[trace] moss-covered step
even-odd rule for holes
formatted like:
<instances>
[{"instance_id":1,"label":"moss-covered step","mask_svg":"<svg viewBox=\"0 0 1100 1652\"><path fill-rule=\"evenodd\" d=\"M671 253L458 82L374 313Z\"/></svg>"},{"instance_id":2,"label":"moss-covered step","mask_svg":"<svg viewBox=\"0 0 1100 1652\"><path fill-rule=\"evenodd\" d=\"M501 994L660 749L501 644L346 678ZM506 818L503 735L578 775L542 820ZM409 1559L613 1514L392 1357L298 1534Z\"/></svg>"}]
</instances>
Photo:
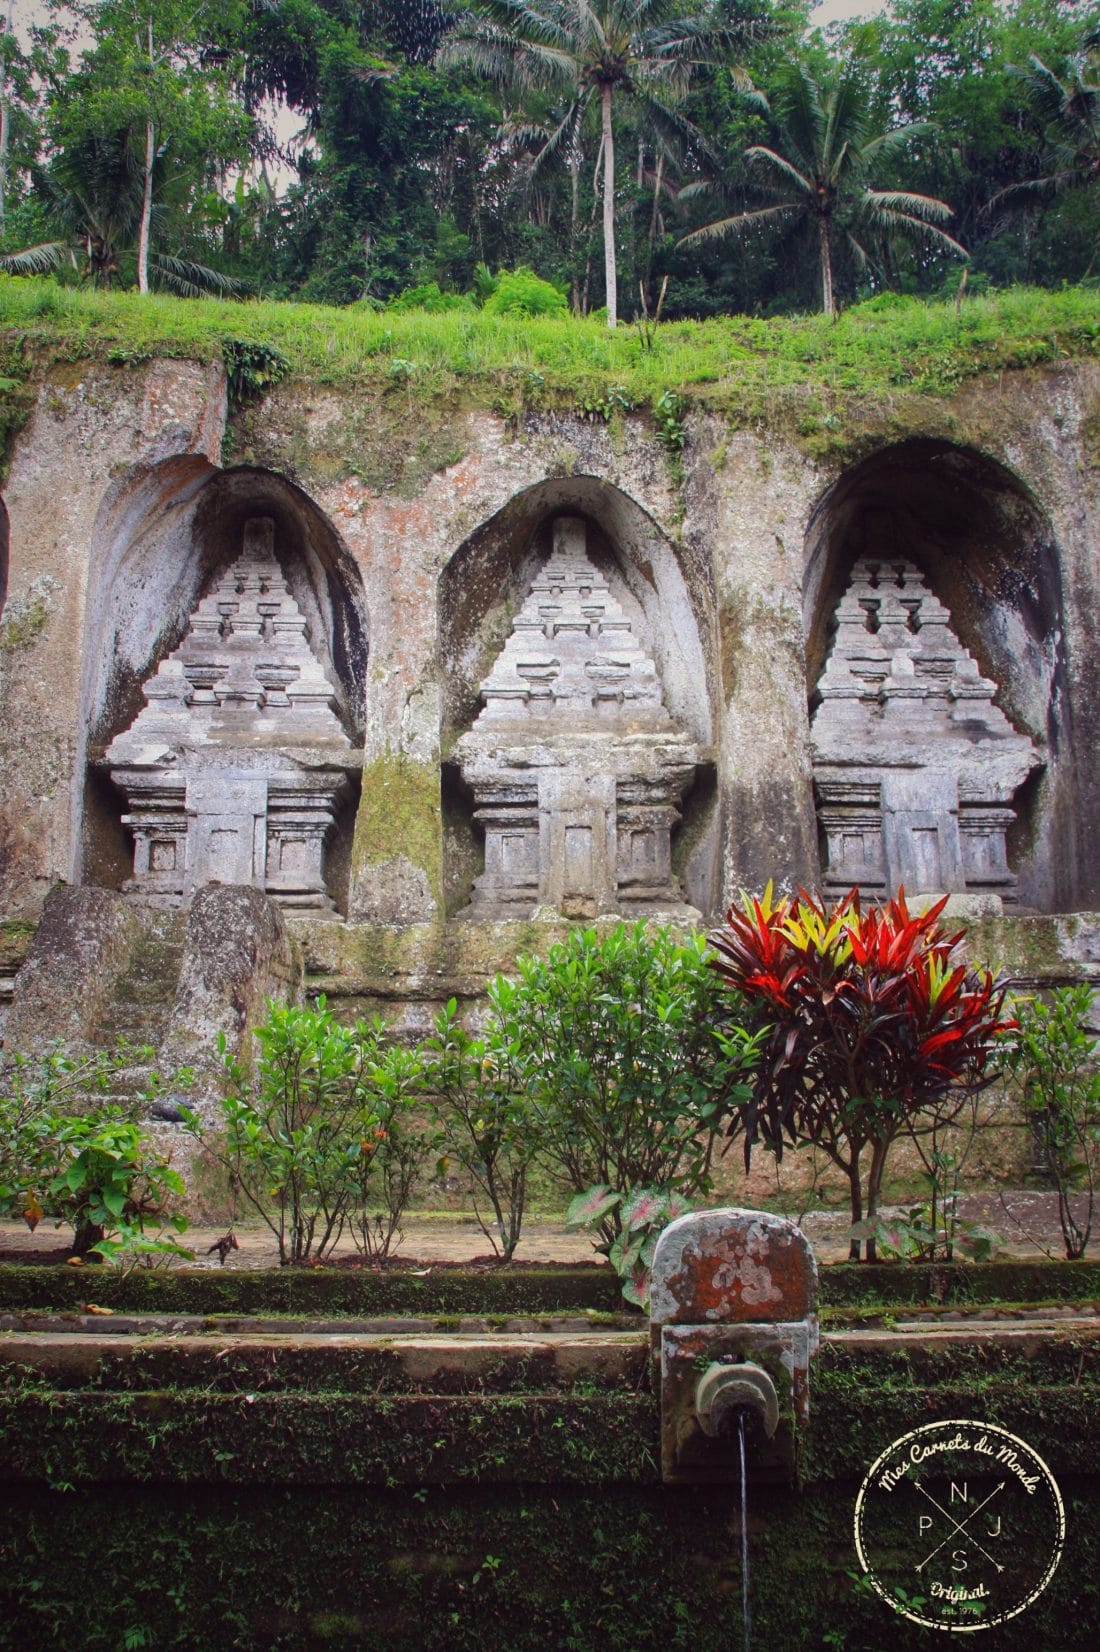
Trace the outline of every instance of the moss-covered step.
<instances>
[{"instance_id":1,"label":"moss-covered step","mask_svg":"<svg viewBox=\"0 0 1100 1652\"><path fill-rule=\"evenodd\" d=\"M156 1273L136 1270L124 1276L105 1268L8 1265L0 1266L0 1312L39 1309L79 1312L85 1302L126 1312L182 1314L320 1314L366 1316L381 1314L441 1315L539 1313L585 1310L616 1312L623 1307L618 1278L608 1266L512 1267L472 1270L446 1268L424 1272L399 1269L383 1271L332 1269L223 1270L178 1268Z\"/></svg>"},{"instance_id":2,"label":"moss-covered step","mask_svg":"<svg viewBox=\"0 0 1100 1652\"><path fill-rule=\"evenodd\" d=\"M95 1330L12 1331L0 1337L0 1388L39 1386L56 1391L102 1391L199 1390L217 1394L302 1392L360 1394L428 1393L442 1396L474 1393L640 1391L648 1386L648 1339L642 1331L559 1334L449 1333L388 1334L335 1332L231 1335L148 1331L138 1323L135 1335L118 1335Z\"/></svg>"}]
</instances>

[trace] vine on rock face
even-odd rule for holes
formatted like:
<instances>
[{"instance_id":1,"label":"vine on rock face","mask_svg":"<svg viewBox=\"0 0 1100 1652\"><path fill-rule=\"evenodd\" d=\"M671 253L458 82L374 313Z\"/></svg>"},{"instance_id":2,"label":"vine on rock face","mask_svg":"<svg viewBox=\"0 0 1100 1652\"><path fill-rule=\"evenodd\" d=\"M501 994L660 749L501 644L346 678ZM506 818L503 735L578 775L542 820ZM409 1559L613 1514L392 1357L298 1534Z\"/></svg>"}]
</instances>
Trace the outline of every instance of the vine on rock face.
<instances>
[{"instance_id":1,"label":"vine on rock face","mask_svg":"<svg viewBox=\"0 0 1100 1652\"><path fill-rule=\"evenodd\" d=\"M771 1021L750 1098L736 1110L727 1135L743 1139L746 1167L758 1139L780 1159L785 1144L819 1146L848 1178L853 1226L850 1257L858 1261L863 1240L868 1260L875 1260L879 1202L888 1152L900 1133L921 1137L956 1116L970 1098L992 1080L990 1065L998 1036L1017 1026L1004 1012L1005 988L987 971L970 969L952 957L963 933L947 934L939 922L947 897L920 914L910 914L903 890L889 904L863 911L856 888L831 906L807 893L775 899L770 883L762 898L744 897L741 909L731 907L724 927L711 936L718 970L733 989L761 1005Z\"/></svg>"}]
</instances>

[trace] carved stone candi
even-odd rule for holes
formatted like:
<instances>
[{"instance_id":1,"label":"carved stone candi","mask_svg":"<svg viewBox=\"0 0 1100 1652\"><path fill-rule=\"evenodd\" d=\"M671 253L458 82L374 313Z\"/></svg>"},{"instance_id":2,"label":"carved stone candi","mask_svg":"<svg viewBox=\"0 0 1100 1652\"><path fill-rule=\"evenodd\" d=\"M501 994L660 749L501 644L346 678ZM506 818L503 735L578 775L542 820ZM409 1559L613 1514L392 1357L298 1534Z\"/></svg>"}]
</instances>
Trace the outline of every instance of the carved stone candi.
<instances>
[{"instance_id":1,"label":"carved stone candi","mask_svg":"<svg viewBox=\"0 0 1100 1652\"><path fill-rule=\"evenodd\" d=\"M485 832L485 871L476 881L467 917L489 919L526 917L541 906L581 919L607 912L675 911L690 917L672 867L671 838L682 799L706 755L670 719L654 663L640 646L627 617L588 554L585 521L561 515L552 524L552 552L533 583L504 648L481 686L482 708L473 726L456 744L456 754Z\"/></svg>"},{"instance_id":2,"label":"carved stone candi","mask_svg":"<svg viewBox=\"0 0 1100 1652\"><path fill-rule=\"evenodd\" d=\"M268 517L245 523L243 552L221 574L192 614L185 637L142 688L146 704L129 729L114 738L103 760L130 807L123 821L134 837L134 876L123 889L147 904L176 907L206 883L252 885L288 908L331 908L324 880L324 849L339 800L362 761L335 713L336 691L310 645L305 619L289 590L274 551L274 525Z\"/></svg>"},{"instance_id":3,"label":"carved stone candi","mask_svg":"<svg viewBox=\"0 0 1100 1652\"><path fill-rule=\"evenodd\" d=\"M1015 820L1013 797L1041 760L1031 740L1017 731L993 701L998 685L980 675L978 665L951 630L949 614L910 561L864 558L857 562L838 610L836 638L819 685L820 702L811 726L814 783L827 855L824 888L835 895L856 885L868 895L893 894L901 884L908 893L978 891L1013 899L1016 883L1007 861L1006 832Z\"/></svg>"}]
</instances>

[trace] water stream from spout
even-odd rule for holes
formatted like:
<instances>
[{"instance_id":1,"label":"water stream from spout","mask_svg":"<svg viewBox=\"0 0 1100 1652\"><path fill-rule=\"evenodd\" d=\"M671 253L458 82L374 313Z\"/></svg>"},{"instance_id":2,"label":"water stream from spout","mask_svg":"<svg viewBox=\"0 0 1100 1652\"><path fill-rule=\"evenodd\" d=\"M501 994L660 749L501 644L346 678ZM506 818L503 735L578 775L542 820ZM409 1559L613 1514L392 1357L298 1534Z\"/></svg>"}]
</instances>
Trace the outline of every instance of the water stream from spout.
<instances>
[{"instance_id":1,"label":"water stream from spout","mask_svg":"<svg viewBox=\"0 0 1100 1652\"><path fill-rule=\"evenodd\" d=\"M749 1560L747 1506L747 1484L745 1430L745 1413L742 1409L738 1414L738 1433L739 1441L741 1506L740 1510L741 1534L743 1637L743 1652L751 1652L751 1624Z\"/></svg>"}]
</instances>

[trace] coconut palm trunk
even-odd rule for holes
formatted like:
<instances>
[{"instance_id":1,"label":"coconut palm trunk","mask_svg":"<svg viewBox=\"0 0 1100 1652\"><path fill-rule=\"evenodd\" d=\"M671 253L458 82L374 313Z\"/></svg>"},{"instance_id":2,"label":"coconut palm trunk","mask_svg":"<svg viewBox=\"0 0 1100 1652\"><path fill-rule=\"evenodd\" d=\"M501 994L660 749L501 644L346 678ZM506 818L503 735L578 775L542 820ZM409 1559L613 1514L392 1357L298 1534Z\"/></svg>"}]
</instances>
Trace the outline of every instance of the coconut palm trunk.
<instances>
[{"instance_id":1,"label":"coconut palm trunk","mask_svg":"<svg viewBox=\"0 0 1100 1652\"><path fill-rule=\"evenodd\" d=\"M605 262L605 281L608 327L617 327L617 276L614 203L615 183L615 165L612 120L612 86L606 82L601 89L603 156L603 231Z\"/></svg>"},{"instance_id":2,"label":"coconut palm trunk","mask_svg":"<svg viewBox=\"0 0 1100 1652\"><path fill-rule=\"evenodd\" d=\"M835 312L832 265L828 215L822 213L819 218L819 232L823 311L828 316L833 316Z\"/></svg>"},{"instance_id":3,"label":"coconut palm trunk","mask_svg":"<svg viewBox=\"0 0 1100 1652\"><path fill-rule=\"evenodd\" d=\"M140 223L137 272L139 292L145 295L149 290L149 278L148 274L153 185L153 174L155 158L155 128L151 113L146 121L146 145L144 165L142 209ZM149 64L154 64L153 24L151 18L148 23L147 43Z\"/></svg>"},{"instance_id":4,"label":"coconut palm trunk","mask_svg":"<svg viewBox=\"0 0 1100 1652\"><path fill-rule=\"evenodd\" d=\"M4 232L6 221L6 206L8 163L10 140L10 98L6 57L0 57L0 236ZM13 0L9 0L5 16L0 26L0 41L12 32L12 18Z\"/></svg>"},{"instance_id":5,"label":"coconut palm trunk","mask_svg":"<svg viewBox=\"0 0 1100 1652\"><path fill-rule=\"evenodd\" d=\"M147 123L142 208L140 223L138 254L138 282L139 292L144 294L149 292L149 278L148 274L153 181L153 167L155 156L155 131L153 123L150 119Z\"/></svg>"}]
</instances>

